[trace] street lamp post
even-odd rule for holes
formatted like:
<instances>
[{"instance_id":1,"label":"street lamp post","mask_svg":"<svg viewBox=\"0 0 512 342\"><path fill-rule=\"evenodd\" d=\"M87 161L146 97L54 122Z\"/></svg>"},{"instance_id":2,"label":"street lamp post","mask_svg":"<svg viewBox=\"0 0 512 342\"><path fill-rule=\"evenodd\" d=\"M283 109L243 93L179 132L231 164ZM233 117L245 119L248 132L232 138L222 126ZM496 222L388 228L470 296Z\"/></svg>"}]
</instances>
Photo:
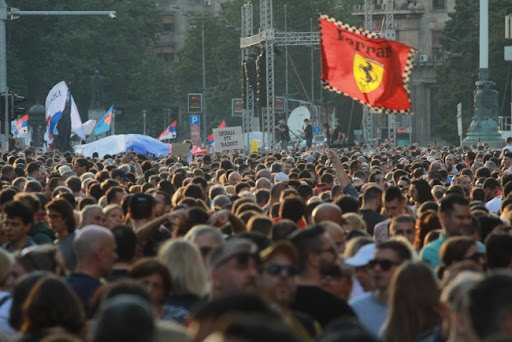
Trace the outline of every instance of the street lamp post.
<instances>
[{"instance_id":1,"label":"street lamp post","mask_svg":"<svg viewBox=\"0 0 512 342\"><path fill-rule=\"evenodd\" d=\"M143 134L146 135L146 118L147 110L143 110Z\"/></svg>"},{"instance_id":2,"label":"street lamp post","mask_svg":"<svg viewBox=\"0 0 512 342\"><path fill-rule=\"evenodd\" d=\"M207 121L206 98L206 76L205 55L205 51L204 20L205 20L204 13L204 1L202 1L202 11L201 18L202 22L201 31L202 55L202 94L203 94L202 98L203 104L202 102L203 114L204 127L203 140L206 145L207 129Z\"/></svg>"}]
</instances>

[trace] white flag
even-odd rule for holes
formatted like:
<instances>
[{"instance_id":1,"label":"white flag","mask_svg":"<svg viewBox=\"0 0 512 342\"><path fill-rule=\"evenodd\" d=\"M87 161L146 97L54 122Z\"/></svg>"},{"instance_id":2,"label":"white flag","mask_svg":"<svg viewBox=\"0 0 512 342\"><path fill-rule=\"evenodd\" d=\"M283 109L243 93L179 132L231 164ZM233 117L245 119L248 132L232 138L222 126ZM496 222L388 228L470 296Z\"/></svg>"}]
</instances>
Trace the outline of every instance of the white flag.
<instances>
[{"instance_id":1,"label":"white flag","mask_svg":"<svg viewBox=\"0 0 512 342\"><path fill-rule=\"evenodd\" d=\"M65 81L61 81L52 88L48 94L45 104L46 110L46 116L47 130L45 134L45 141L53 141L53 134L56 126L61 117L66 104L66 98L69 90ZM71 130L82 139L85 140L85 134L82 125L81 119L75 102L71 95Z\"/></svg>"}]
</instances>

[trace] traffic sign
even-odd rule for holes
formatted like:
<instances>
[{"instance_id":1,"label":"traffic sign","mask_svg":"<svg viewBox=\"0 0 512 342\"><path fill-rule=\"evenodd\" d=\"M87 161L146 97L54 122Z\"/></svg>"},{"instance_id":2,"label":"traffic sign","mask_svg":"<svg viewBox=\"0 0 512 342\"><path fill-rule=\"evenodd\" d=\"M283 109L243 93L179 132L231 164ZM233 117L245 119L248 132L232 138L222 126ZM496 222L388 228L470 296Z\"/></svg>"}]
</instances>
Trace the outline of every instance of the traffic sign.
<instances>
[{"instance_id":1,"label":"traffic sign","mask_svg":"<svg viewBox=\"0 0 512 342\"><path fill-rule=\"evenodd\" d=\"M200 115L190 115L190 125L200 125Z\"/></svg>"}]
</instances>

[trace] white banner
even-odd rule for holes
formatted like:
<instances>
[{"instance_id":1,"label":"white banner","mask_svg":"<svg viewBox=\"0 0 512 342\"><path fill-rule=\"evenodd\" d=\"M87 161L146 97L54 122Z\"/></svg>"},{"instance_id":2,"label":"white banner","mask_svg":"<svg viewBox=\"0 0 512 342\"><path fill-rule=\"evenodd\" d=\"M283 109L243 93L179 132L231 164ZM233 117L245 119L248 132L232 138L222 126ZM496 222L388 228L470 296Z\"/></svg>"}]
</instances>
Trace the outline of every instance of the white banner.
<instances>
[{"instance_id":1,"label":"white banner","mask_svg":"<svg viewBox=\"0 0 512 342\"><path fill-rule=\"evenodd\" d=\"M48 136L54 133L49 131L50 126L53 130L60 119L59 117L62 113L64 111L69 90L65 82L66 81L61 81L50 90L45 102L46 114L47 130L45 134L45 140L50 141L53 139ZM83 140L86 138L79 113L75 101L70 93L71 113L71 131L76 134Z\"/></svg>"},{"instance_id":2,"label":"white banner","mask_svg":"<svg viewBox=\"0 0 512 342\"><path fill-rule=\"evenodd\" d=\"M62 112L64 110L68 88L65 81L61 81L51 89L47 96L45 104L46 112L46 117L47 123L49 117L53 117L57 112Z\"/></svg>"},{"instance_id":3,"label":"white banner","mask_svg":"<svg viewBox=\"0 0 512 342\"><path fill-rule=\"evenodd\" d=\"M243 129L239 126L235 127L221 128L214 128L213 131L215 144L217 151L225 150L244 149L244 144L242 130Z\"/></svg>"}]
</instances>

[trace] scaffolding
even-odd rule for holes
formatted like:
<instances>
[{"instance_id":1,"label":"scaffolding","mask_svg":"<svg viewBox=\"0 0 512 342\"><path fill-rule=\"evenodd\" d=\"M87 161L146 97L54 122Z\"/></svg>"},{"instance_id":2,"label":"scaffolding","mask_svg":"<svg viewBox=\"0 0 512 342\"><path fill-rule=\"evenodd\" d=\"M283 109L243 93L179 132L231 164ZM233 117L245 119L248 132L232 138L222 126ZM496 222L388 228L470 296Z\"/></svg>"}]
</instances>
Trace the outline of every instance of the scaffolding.
<instances>
[{"instance_id":1,"label":"scaffolding","mask_svg":"<svg viewBox=\"0 0 512 342\"><path fill-rule=\"evenodd\" d=\"M273 20L272 0L260 0L260 28L258 34L253 34L253 15L251 2L249 0L242 8L242 34L240 42L240 47L242 51L242 62L250 56L250 47L258 46L265 51L266 67L266 105L261 108L262 112L262 130L264 134L263 147L270 151L275 145L275 123L274 56L274 46L311 46L320 44L319 34L312 32L279 32L275 30ZM249 89L247 80L244 80L245 84L245 92L244 94L247 105L243 115L243 129L244 133L252 133L252 125L254 114L254 91ZM252 103L252 107L248 106Z\"/></svg>"}]
</instances>

